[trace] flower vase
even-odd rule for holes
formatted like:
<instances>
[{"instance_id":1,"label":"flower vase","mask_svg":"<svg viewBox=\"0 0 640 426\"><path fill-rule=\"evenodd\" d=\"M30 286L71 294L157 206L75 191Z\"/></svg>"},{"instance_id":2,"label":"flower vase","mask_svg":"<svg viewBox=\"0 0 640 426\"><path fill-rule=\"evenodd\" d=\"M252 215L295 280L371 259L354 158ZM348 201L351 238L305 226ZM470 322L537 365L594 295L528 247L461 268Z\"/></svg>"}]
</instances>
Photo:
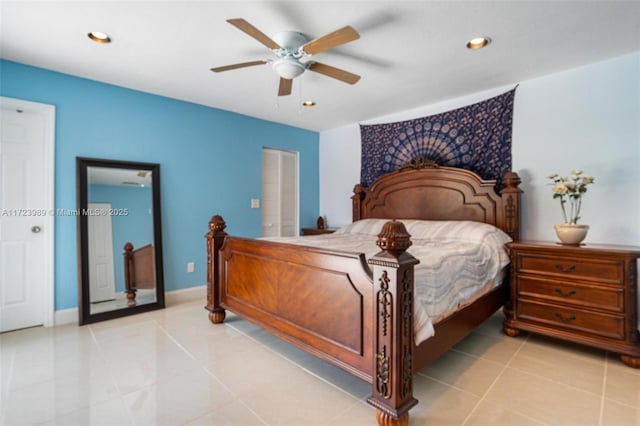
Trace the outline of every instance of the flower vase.
<instances>
[{"instance_id":1,"label":"flower vase","mask_svg":"<svg viewBox=\"0 0 640 426\"><path fill-rule=\"evenodd\" d=\"M589 225L582 225L570 223L560 224L554 225L555 231L559 240L564 244L571 245L579 245L585 238L589 229Z\"/></svg>"}]
</instances>

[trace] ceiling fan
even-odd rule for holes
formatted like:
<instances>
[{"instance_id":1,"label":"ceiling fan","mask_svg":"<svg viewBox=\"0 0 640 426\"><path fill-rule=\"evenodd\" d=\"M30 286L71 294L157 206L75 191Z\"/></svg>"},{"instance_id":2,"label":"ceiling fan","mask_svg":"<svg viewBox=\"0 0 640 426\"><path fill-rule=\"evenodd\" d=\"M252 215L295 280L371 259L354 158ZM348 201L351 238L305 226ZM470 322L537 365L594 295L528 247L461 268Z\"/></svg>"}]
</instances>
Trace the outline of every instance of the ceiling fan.
<instances>
[{"instance_id":1,"label":"ceiling fan","mask_svg":"<svg viewBox=\"0 0 640 426\"><path fill-rule=\"evenodd\" d=\"M308 70L316 72L349 84L354 84L359 80L360 76L341 69L313 61L302 62L303 59L360 38L358 32L350 26L346 26L331 33L310 41L303 34L292 31L285 31L277 33L271 39L244 19L237 18L226 20L231 24L255 39L271 50L275 54L276 59L259 60L212 68L212 72L221 72L258 65L271 64L273 69L280 76L278 96L291 95L292 80Z\"/></svg>"}]
</instances>

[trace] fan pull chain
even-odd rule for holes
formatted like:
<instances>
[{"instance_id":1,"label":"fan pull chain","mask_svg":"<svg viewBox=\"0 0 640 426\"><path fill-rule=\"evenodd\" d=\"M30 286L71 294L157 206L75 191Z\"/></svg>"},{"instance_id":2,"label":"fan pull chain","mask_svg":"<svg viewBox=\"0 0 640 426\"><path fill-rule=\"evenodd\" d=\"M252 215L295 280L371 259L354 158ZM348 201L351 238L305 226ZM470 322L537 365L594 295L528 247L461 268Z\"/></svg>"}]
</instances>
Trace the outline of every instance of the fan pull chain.
<instances>
[{"instance_id":1,"label":"fan pull chain","mask_svg":"<svg viewBox=\"0 0 640 426\"><path fill-rule=\"evenodd\" d=\"M278 94L276 94L275 98L275 102L274 106L277 110L278 109L280 105L279 104L279 98L280 98ZM276 87L278 87L280 83L280 79L278 75L276 78Z\"/></svg>"}]
</instances>

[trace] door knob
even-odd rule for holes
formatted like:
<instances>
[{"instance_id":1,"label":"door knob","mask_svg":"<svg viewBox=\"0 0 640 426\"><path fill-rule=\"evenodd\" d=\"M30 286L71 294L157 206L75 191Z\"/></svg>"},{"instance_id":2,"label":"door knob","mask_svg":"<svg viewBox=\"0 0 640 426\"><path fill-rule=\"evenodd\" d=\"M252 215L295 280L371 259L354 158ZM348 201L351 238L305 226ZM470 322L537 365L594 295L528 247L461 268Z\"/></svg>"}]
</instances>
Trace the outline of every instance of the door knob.
<instances>
[{"instance_id":1,"label":"door knob","mask_svg":"<svg viewBox=\"0 0 640 426\"><path fill-rule=\"evenodd\" d=\"M37 233L36 234L40 232L41 231L41 227L39 226L34 226L31 228L31 232L33 233Z\"/></svg>"}]
</instances>

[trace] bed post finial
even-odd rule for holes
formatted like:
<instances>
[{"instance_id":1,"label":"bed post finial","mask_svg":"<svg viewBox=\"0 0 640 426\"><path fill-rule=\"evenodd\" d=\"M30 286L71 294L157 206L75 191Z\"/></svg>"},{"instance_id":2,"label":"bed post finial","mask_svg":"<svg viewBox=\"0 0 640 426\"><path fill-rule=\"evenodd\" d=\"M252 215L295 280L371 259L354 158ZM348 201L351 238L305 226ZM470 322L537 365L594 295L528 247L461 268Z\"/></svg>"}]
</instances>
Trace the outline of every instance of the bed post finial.
<instances>
[{"instance_id":1,"label":"bed post finial","mask_svg":"<svg viewBox=\"0 0 640 426\"><path fill-rule=\"evenodd\" d=\"M220 291L218 287L219 273L219 252L227 235L224 231L226 224L221 215L214 215L208 223L209 232L204 236L207 240L207 304L205 307L209 312L209 317L210 321L217 324L223 322L226 316L225 311L220 305Z\"/></svg>"},{"instance_id":2,"label":"bed post finial","mask_svg":"<svg viewBox=\"0 0 640 426\"><path fill-rule=\"evenodd\" d=\"M209 230L215 234L216 233L223 232L226 227L226 223L222 217L222 216L218 215L214 215L209 222L208 227L209 225Z\"/></svg>"},{"instance_id":3,"label":"bed post finial","mask_svg":"<svg viewBox=\"0 0 640 426\"><path fill-rule=\"evenodd\" d=\"M502 215L504 223L501 227L514 241L520 240L520 229L519 225L520 221L520 199L522 191L519 187L521 180L519 176L516 172L507 172L502 180L503 187L500 193L503 200L502 204L503 208Z\"/></svg>"},{"instance_id":4,"label":"bed post finial","mask_svg":"<svg viewBox=\"0 0 640 426\"><path fill-rule=\"evenodd\" d=\"M378 239L375 244L382 249L394 253L400 253L405 251L413 244L410 240L410 235L403 223L395 220L384 223L381 231L378 235Z\"/></svg>"},{"instance_id":5,"label":"bed post finial","mask_svg":"<svg viewBox=\"0 0 640 426\"><path fill-rule=\"evenodd\" d=\"M410 235L402 222L390 221L385 224L378 236L377 245L383 250L368 261L373 268L373 293L373 326L374 352L372 394L367 401L376 408L376 418L380 426L404 426L408 424L409 409L419 402L413 396L413 364L414 332L413 317L414 267L419 261L405 251L411 246Z\"/></svg>"}]
</instances>

